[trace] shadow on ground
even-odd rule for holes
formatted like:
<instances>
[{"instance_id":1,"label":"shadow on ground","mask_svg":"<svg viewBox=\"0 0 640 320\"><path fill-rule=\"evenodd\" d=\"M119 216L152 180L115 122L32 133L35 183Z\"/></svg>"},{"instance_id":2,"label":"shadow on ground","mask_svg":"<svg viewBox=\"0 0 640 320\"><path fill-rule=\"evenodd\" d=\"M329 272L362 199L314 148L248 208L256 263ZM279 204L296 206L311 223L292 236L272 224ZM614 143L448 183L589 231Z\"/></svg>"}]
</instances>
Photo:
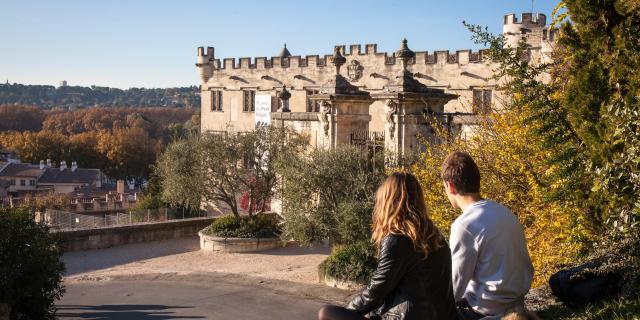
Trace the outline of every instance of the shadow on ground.
<instances>
[{"instance_id":1,"label":"shadow on ground","mask_svg":"<svg viewBox=\"0 0 640 320\"><path fill-rule=\"evenodd\" d=\"M190 238L132 244L117 247L102 249L82 251L68 252L64 254L63 259L67 267L65 276L72 276L81 273L110 268L115 266L148 259L199 250L199 237L192 237Z\"/></svg>"},{"instance_id":2,"label":"shadow on ground","mask_svg":"<svg viewBox=\"0 0 640 320\"><path fill-rule=\"evenodd\" d=\"M285 247L267 250L266 251L256 252L256 254L268 255L279 256L300 256L316 254L329 254L331 250L328 246L316 245L318 246L301 246L295 242L287 243Z\"/></svg>"},{"instance_id":3,"label":"shadow on ground","mask_svg":"<svg viewBox=\"0 0 640 320\"><path fill-rule=\"evenodd\" d=\"M170 319L201 319L206 318L203 316L182 316L176 315L170 310L194 308L189 306L176 306L154 305L99 305L95 306L77 305L59 305L56 318L69 319L102 319L106 320L133 319L153 320Z\"/></svg>"}]
</instances>

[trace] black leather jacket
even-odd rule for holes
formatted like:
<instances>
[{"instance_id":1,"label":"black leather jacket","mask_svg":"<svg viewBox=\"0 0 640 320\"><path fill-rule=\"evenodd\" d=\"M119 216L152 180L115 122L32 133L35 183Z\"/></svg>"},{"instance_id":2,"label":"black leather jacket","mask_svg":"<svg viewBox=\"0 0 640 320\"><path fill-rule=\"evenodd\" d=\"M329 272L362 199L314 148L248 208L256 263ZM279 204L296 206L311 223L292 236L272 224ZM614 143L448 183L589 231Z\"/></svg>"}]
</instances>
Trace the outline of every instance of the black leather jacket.
<instances>
[{"instance_id":1,"label":"black leather jacket","mask_svg":"<svg viewBox=\"0 0 640 320\"><path fill-rule=\"evenodd\" d=\"M415 250L410 239L406 236L392 234L387 236L382 240L379 255L378 264L368 286L349 303L347 308L355 311L363 315L370 314L384 319L403 320L412 320L416 319L425 320L453 320L457 318L452 288L451 273L451 255L449 247L445 241L425 259L423 254Z\"/></svg>"}]
</instances>

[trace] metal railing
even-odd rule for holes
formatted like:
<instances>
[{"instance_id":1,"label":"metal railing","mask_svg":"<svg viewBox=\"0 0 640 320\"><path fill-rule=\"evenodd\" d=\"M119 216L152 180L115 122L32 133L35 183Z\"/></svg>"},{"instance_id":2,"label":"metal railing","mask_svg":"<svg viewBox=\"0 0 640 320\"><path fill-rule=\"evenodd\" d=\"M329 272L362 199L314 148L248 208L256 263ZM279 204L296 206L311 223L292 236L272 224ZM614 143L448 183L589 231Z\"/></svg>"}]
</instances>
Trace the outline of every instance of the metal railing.
<instances>
[{"instance_id":1,"label":"metal railing","mask_svg":"<svg viewBox=\"0 0 640 320\"><path fill-rule=\"evenodd\" d=\"M206 214L201 213L194 215L179 209L171 208L162 208L160 209L126 210L121 212L103 213L98 214L90 213L81 214L66 211L47 209L44 213L36 214L36 219L43 221L53 229L76 229L97 228L122 225L130 225L143 223L176 220L187 218L205 216Z\"/></svg>"}]
</instances>

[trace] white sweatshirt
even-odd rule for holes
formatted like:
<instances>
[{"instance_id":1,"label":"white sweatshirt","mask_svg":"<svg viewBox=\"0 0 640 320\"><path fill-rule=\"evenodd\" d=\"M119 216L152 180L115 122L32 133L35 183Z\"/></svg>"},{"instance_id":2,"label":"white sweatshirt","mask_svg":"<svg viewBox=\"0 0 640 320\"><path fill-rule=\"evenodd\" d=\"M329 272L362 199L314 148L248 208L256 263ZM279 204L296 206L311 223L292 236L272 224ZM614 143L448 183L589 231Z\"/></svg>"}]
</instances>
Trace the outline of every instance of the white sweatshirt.
<instances>
[{"instance_id":1,"label":"white sweatshirt","mask_svg":"<svg viewBox=\"0 0 640 320\"><path fill-rule=\"evenodd\" d=\"M514 214L507 208L493 201L487 200L480 200L470 205L454 222L451 227L450 244L452 255L452 277L455 301L466 299L470 306L476 311L486 315L500 315L509 309L523 302L524 297L530 288L534 270L527 249L523 228Z\"/></svg>"}]
</instances>

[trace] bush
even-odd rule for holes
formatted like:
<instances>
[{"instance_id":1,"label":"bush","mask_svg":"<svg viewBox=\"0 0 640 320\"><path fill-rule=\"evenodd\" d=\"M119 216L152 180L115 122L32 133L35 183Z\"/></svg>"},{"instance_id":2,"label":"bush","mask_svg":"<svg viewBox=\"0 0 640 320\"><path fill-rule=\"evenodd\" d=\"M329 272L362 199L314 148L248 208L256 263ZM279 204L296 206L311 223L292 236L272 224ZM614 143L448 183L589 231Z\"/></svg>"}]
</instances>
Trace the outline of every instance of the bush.
<instances>
[{"instance_id":1,"label":"bush","mask_svg":"<svg viewBox=\"0 0 640 320\"><path fill-rule=\"evenodd\" d=\"M382 159L371 159L365 151L354 147L342 146L329 150L316 150L285 162L279 168L279 173L282 177L282 191L283 238L294 239L303 244L322 242L328 239L331 243L342 244L352 244L357 241L367 241L370 236L371 214L376 190L385 177Z\"/></svg>"},{"instance_id":2,"label":"bush","mask_svg":"<svg viewBox=\"0 0 640 320\"><path fill-rule=\"evenodd\" d=\"M368 282L377 264L377 260L375 250L372 243L362 241L357 243L334 247L331 255L319 265L319 272L321 276L329 276L335 279L346 281L351 281L362 284Z\"/></svg>"},{"instance_id":3,"label":"bush","mask_svg":"<svg viewBox=\"0 0 640 320\"><path fill-rule=\"evenodd\" d=\"M225 216L215 219L211 226L207 229L206 233L216 236L223 237L246 238L265 238L276 237L280 235L279 219L277 215L273 214L260 214L253 216L243 216L237 217L233 215Z\"/></svg>"},{"instance_id":4,"label":"bush","mask_svg":"<svg viewBox=\"0 0 640 320\"><path fill-rule=\"evenodd\" d=\"M65 269L61 257L61 252L54 238L49 233L46 225L37 223L27 209L20 209L0 208L0 302L9 304L12 308L11 319L54 319L55 307L53 303L63 295L62 275Z\"/></svg>"}]
</instances>

